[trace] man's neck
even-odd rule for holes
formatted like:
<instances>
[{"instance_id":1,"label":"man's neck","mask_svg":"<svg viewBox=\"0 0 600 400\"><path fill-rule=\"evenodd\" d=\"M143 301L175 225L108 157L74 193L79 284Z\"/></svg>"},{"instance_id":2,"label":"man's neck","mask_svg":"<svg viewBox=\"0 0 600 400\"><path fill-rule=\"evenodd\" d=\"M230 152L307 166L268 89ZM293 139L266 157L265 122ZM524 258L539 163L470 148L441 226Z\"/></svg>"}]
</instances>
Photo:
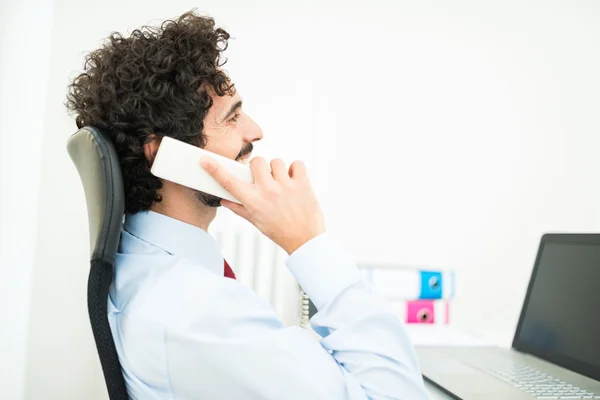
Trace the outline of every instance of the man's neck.
<instances>
[{"instance_id":1,"label":"man's neck","mask_svg":"<svg viewBox=\"0 0 600 400\"><path fill-rule=\"evenodd\" d=\"M161 192L162 201L154 204L151 208L152 211L165 215L178 220L198 227L206 231L216 215L216 208L201 204L192 191L188 190L171 190Z\"/></svg>"}]
</instances>

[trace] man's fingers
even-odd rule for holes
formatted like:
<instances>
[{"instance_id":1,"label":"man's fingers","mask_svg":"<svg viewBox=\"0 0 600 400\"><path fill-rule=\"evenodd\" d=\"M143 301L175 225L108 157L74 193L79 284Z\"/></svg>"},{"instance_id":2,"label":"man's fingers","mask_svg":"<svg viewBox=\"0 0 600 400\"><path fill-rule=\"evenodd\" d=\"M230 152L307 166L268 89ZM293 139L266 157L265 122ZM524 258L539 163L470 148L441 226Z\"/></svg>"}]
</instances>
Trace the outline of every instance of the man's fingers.
<instances>
[{"instance_id":1,"label":"man's fingers","mask_svg":"<svg viewBox=\"0 0 600 400\"><path fill-rule=\"evenodd\" d=\"M294 161L291 165L289 171L289 175L291 179L297 180L305 178L307 176L307 172L303 162L301 161Z\"/></svg>"},{"instance_id":2,"label":"man's fingers","mask_svg":"<svg viewBox=\"0 0 600 400\"><path fill-rule=\"evenodd\" d=\"M284 182L288 180L289 180L288 172L284 163L281 159L274 159L270 162L272 174L276 181L280 182Z\"/></svg>"},{"instance_id":3,"label":"man's fingers","mask_svg":"<svg viewBox=\"0 0 600 400\"><path fill-rule=\"evenodd\" d=\"M268 185L273 182L273 177L265 160L261 157L254 157L250 162L250 166L252 170L255 181L257 183L260 185Z\"/></svg>"},{"instance_id":4,"label":"man's fingers","mask_svg":"<svg viewBox=\"0 0 600 400\"><path fill-rule=\"evenodd\" d=\"M201 167L207 172L226 190L236 198L243 202L243 200L247 191L246 184L238 179L221 166L210 156L203 156L200 160Z\"/></svg>"},{"instance_id":5,"label":"man's fingers","mask_svg":"<svg viewBox=\"0 0 600 400\"><path fill-rule=\"evenodd\" d=\"M228 200L222 199L220 203L222 206L229 209L239 216L249 221L250 215L244 206L243 206L239 204Z\"/></svg>"}]
</instances>

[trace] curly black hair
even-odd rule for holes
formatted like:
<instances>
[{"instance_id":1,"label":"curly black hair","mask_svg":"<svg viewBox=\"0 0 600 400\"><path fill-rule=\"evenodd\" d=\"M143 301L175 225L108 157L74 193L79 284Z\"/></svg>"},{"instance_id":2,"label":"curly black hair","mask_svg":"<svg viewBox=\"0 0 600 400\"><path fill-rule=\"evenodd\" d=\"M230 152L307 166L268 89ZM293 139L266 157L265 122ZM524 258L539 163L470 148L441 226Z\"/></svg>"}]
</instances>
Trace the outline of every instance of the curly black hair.
<instances>
[{"instance_id":1,"label":"curly black hair","mask_svg":"<svg viewBox=\"0 0 600 400\"><path fill-rule=\"evenodd\" d=\"M213 18L198 15L192 10L173 20L167 20L158 27L145 26L135 30L127 37L115 32L111 34L101 48L88 54L85 59L84 72L77 76L69 86L66 106L76 117L77 127L94 126L108 133L113 141L120 160L125 190L125 212L132 213L147 210L156 202L162 201L157 191L162 187L161 181L150 173L150 164L144 155L144 144L156 137L168 136L202 147L206 144L203 121L213 101L206 91L201 89L202 84L210 84L218 96L233 95L235 88L221 67L227 62L222 57L222 52L226 50L230 36L225 30L216 27Z\"/></svg>"}]
</instances>

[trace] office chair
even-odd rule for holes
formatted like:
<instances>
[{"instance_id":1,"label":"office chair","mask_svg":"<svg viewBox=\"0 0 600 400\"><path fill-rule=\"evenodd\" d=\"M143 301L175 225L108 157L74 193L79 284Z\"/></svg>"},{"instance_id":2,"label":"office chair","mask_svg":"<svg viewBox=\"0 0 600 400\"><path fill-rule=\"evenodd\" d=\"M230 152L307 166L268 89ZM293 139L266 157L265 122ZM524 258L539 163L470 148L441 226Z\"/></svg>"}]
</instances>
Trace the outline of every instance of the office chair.
<instances>
[{"instance_id":1,"label":"office chair","mask_svg":"<svg viewBox=\"0 0 600 400\"><path fill-rule=\"evenodd\" d=\"M87 206L90 241L90 269L88 281L88 311L94 337L110 400L127 400L128 396L122 371L108 319L107 312L108 291L112 279L114 263L119 241L124 212L124 192L122 176L116 152L108 136L96 128L84 127L71 136L67 144L67 150L78 171L83 185Z\"/></svg>"}]
</instances>

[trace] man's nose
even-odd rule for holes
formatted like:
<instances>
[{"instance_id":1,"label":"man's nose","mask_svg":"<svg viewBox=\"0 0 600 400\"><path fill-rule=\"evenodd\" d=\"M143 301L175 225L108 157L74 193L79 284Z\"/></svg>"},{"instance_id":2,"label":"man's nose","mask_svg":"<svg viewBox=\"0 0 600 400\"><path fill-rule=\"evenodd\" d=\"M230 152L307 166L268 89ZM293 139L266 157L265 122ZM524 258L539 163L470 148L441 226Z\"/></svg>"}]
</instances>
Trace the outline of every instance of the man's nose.
<instances>
[{"instance_id":1,"label":"man's nose","mask_svg":"<svg viewBox=\"0 0 600 400\"><path fill-rule=\"evenodd\" d=\"M261 140L263 137L263 132L259 125L255 122L252 118L248 117L248 125L246 130L245 131L245 138L244 138L246 142L255 142Z\"/></svg>"}]
</instances>

